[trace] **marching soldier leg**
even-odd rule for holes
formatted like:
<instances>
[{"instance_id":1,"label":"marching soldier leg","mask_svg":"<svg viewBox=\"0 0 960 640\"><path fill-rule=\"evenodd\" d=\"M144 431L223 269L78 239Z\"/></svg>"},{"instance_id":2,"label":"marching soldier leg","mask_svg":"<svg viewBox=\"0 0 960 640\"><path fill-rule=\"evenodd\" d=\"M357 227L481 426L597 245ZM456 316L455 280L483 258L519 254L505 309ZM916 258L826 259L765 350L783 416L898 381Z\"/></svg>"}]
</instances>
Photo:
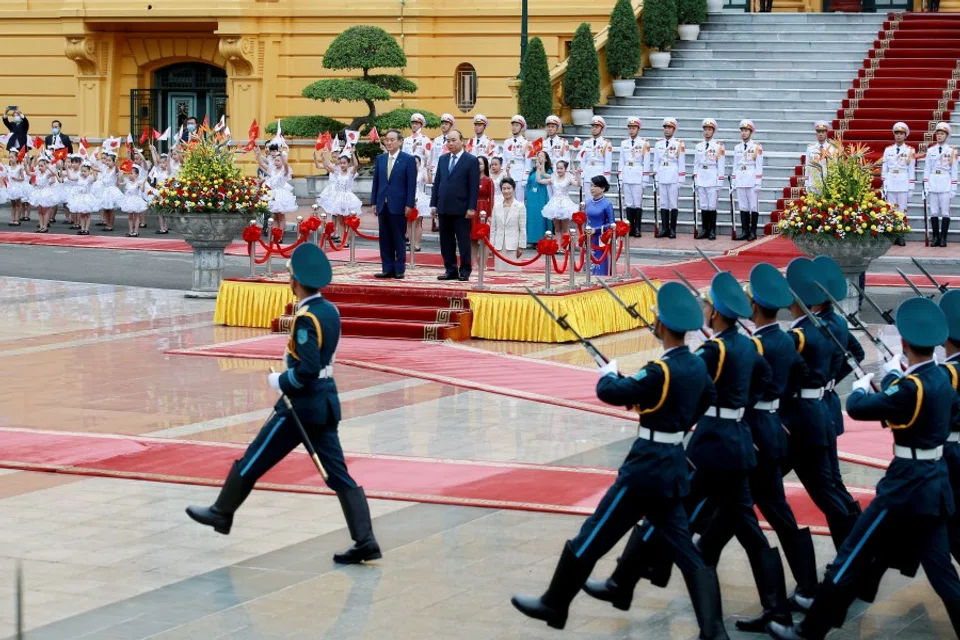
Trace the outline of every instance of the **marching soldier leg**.
<instances>
[{"instance_id":1,"label":"marching soldier leg","mask_svg":"<svg viewBox=\"0 0 960 640\"><path fill-rule=\"evenodd\" d=\"M635 524L638 514L642 512L642 505L636 494L627 486L616 483L610 487L596 510L584 523L578 535L565 544L561 557L547 591L540 598L515 594L511 601L515 608L529 617L545 621L552 628L563 629L567 620L569 605L583 586L597 561L610 550L629 528Z\"/></svg>"},{"instance_id":2,"label":"marching soldier leg","mask_svg":"<svg viewBox=\"0 0 960 640\"><path fill-rule=\"evenodd\" d=\"M856 523L859 514L851 512L852 505L837 488L834 483L830 467L828 450L824 447L811 447L800 451L792 452L792 463L797 475L813 502L825 515L835 547L839 549Z\"/></svg>"},{"instance_id":3,"label":"marching soldier leg","mask_svg":"<svg viewBox=\"0 0 960 640\"><path fill-rule=\"evenodd\" d=\"M234 463L215 503L209 507L190 506L185 510L190 518L202 524L213 527L216 532L226 535L230 532L235 511L241 506L260 477L292 451L300 442L299 434L292 425L286 424L288 417L274 413L268 420L248 447L243 457Z\"/></svg>"}]
</instances>

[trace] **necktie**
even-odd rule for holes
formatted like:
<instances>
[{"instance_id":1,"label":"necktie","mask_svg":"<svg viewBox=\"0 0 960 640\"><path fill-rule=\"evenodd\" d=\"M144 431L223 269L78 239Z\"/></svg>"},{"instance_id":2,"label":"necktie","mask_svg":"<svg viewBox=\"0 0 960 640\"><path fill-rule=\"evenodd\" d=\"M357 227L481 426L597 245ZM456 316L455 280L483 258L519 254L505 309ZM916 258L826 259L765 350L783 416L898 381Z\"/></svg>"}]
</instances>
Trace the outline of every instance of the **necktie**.
<instances>
[{"instance_id":1,"label":"necktie","mask_svg":"<svg viewBox=\"0 0 960 640\"><path fill-rule=\"evenodd\" d=\"M747 149L748 143L746 142L744 142L743 148L745 152Z\"/></svg>"},{"instance_id":2,"label":"necktie","mask_svg":"<svg viewBox=\"0 0 960 640\"><path fill-rule=\"evenodd\" d=\"M449 172L453 173L452 172L455 166L457 161L457 156L452 154L451 159L449 165Z\"/></svg>"},{"instance_id":3,"label":"necktie","mask_svg":"<svg viewBox=\"0 0 960 640\"><path fill-rule=\"evenodd\" d=\"M900 150L900 146L898 146L896 147L897 155L900 155L901 151Z\"/></svg>"},{"instance_id":4,"label":"necktie","mask_svg":"<svg viewBox=\"0 0 960 640\"><path fill-rule=\"evenodd\" d=\"M939 154L942 155L943 151L942 153L942 146L939 146L938 149Z\"/></svg>"},{"instance_id":5,"label":"necktie","mask_svg":"<svg viewBox=\"0 0 960 640\"><path fill-rule=\"evenodd\" d=\"M387 174L388 181L391 175L394 163L394 156L390 155L388 159Z\"/></svg>"}]
</instances>

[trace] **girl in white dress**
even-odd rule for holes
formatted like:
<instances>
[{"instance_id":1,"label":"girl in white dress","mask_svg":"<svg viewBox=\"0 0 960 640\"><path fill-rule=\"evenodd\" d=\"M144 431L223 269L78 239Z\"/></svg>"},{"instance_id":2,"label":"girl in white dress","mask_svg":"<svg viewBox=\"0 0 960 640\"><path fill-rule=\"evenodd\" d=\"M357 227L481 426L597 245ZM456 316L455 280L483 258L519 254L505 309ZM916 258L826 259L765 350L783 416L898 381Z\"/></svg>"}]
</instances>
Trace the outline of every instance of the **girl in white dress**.
<instances>
[{"instance_id":1,"label":"girl in white dress","mask_svg":"<svg viewBox=\"0 0 960 640\"><path fill-rule=\"evenodd\" d=\"M40 222L39 233L47 233L51 216L55 207L61 203L62 198L59 174L52 161L52 157L48 152L44 152L38 159L37 168L32 174L35 180L33 193L29 197L30 204L38 208Z\"/></svg>"},{"instance_id":2,"label":"girl in white dress","mask_svg":"<svg viewBox=\"0 0 960 640\"><path fill-rule=\"evenodd\" d=\"M116 163L116 154L110 151L101 153L102 161L93 165L99 173L93 189L93 194L98 200L103 213L104 231L113 232L115 213L124 194L117 186L118 174Z\"/></svg>"},{"instance_id":3,"label":"girl in white dress","mask_svg":"<svg viewBox=\"0 0 960 640\"><path fill-rule=\"evenodd\" d=\"M96 178L92 165L88 160L81 164L80 175L77 184L71 191L69 200L67 204L72 212L77 216L80 229L76 235L89 235L89 229L91 218L91 214L100 210L100 202L92 193L93 188Z\"/></svg>"},{"instance_id":4,"label":"girl in white dress","mask_svg":"<svg viewBox=\"0 0 960 640\"><path fill-rule=\"evenodd\" d=\"M418 218L413 222L414 230L413 247L416 252L422 251L420 246L423 230L423 219L431 217L430 196L427 192L427 185L432 185L433 180L431 163L424 161L423 152L421 151L415 155L415 159L418 173L417 176L415 200L418 211Z\"/></svg>"},{"instance_id":5,"label":"girl in white dress","mask_svg":"<svg viewBox=\"0 0 960 640\"><path fill-rule=\"evenodd\" d=\"M10 151L8 157L8 165L6 170L7 194L11 202L12 212L12 219L11 226L20 226L20 222L29 221L29 198L33 190L24 165L17 160L17 155L16 151ZM14 220L18 224L13 224Z\"/></svg>"},{"instance_id":6,"label":"girl in white dress","mask_svg":"<svg viewBox=\"0 0 960 640\"><path fill-rule=\"evenodd\" d=\"M272 157L269 163L262 157L259 148L255 147L255 153L258 163L266 174L263 183L269 187L271 192L267 202L268 210L272 213L278 228L286 230L285 214L295 213L298 207L292 184L290 182L293 176L285 155L281 153Z\"/></svg>"},{"instance_id":7,"label":"girl in white dress","mask_svg":"<svg viewBox=\"0 0 960 640\"><path fill-rule=\"evenodd\" d=\"M502 202L501 183L506 174L503 170L503 159L498 155L496 155L490 159L490 177L493 183L494 199L494 206L498 203Z\"/></svg>"},{"instance_id":8,"label":"girl in white dress","mask_svg":"<svg viewBox=\"0 0 960 640\"><path fill-rule=\"evenodd\" d=\"M67 221L71 224L70 228L76 230L80 229L79 220L75 213L69 207L68 203L80 179L80 170L82 162L82 157L77 154L72 154L68 157L66 167L61 170L62 184L62 203L64 204Z\"/></svg>"},{"instance_id":9,"label":"girl in white dress","mask_svg":"<svg viewBox=\"0 0 960 640\"><path fill-rule=\"evenodd\" d=\"M362 203L352 190L359 166L355 153L349 152L341 153L334 166L330 151L324 150L322 154L322 165L314 152L314 162L316 169L324 168L328 173L328 184L316 199L316 203L326 213L332 216L336 224L333 238L333 242L339 242L341 234L346 233L344 218L351 214L360 214Z\"/></svg>"},{"instance_id":10,"label":"girl in white dress","mask_svg":"<svg viewBox=\"0 0 960 640\"><path fill-rule=\"evenodd\" d=\"M127 237L139 237L139 228L143 226L142 220L145 216L147 205L143 192L143 187L146 177L146 172L139 164L133 164L130 173L124 175L119 179L123 185L123 195L118 204L119 209L127 214L128 224L128 230Z\"/></svg>"},{"instance_id":11,"label":"girl in white dress","mask_svg":"<svg viewBox=\"0 0 960 640\"><path fill-rule=\"evenodd\" d=\"M578 207L571 199L569 195L569 187L579 185L578 179L568 169L568 163L564 160L559 160L556 164L556 172L551 176L538 176L537 181L542 184L552 186L552 196L543 209L542 214L544 218L553 220L554 228L558 238L569 231L570 221L573 213L577 211Z\"/></svg>"},{"instance_id":12,"label":"girl in white dress","mask_svg":"<svg viewBox=\"0 0 960 640\"><path fill-rule=\"evenodd\" d=\"M8 185L8 175L7 166L0 164L0 204L6 204L9 200L7 185ZM18 213L11 205L11 219L7 226L20 226L19 223Z\"/></svg>"},{"instance_id":13,"label":"girl in white dress","mask_svg":"<svg viewBox=\"0 0 960 640\"><path fill-rule=\"evenodd\" d=\"M154 166L149 170L147 181L144 187L145 196L148 203L152 203L158 192L158 188L173 176L170 169L170 157L166 154L157 154L156 148L151 145L151 153L154 159ZM158 221L159 227L154 234L165 234L169 233L167 222L162 214L158 214Z\"/></svg>"}]
</instances>

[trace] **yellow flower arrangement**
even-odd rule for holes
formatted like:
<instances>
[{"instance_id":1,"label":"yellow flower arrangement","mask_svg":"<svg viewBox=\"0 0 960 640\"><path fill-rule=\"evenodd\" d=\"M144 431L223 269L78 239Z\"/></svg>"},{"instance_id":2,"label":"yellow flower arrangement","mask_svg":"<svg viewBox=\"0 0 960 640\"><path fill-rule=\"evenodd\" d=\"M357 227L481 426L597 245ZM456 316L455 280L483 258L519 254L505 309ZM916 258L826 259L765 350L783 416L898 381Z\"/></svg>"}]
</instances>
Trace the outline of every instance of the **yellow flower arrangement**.
<instances>
[{"instance_id":1,"label":"yellow flower arrangement","mask_svg":"<svg viewBox=\"0 0 960 640\"><path fill-rule=\"evenodd\" d=\"M879 197L873 186L873 167L867 158L869 148L864 145L844 145L841 138L830 142L831 152L826 163L813 165L813 186L804 196L788 203L777 225L778 232L788 237L806 236L815 238L824 243L872 241L877 238L894 240L911 231L904 214L896 210Z\"/></svg>"}]
</instances>

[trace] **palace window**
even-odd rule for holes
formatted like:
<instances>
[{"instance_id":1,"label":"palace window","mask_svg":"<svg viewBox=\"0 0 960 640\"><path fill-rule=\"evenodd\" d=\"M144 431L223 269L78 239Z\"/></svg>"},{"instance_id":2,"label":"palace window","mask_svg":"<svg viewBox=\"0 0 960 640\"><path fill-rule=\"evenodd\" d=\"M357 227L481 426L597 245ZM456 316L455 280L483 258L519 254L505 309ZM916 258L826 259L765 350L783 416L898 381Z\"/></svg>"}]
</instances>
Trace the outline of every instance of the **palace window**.
<instances>
[{"instance_id":1,"label":"palace window","mask_svg":"<svg viewBox=\"0 0 960 640\"><path fill-rule=\"evenodd\" d=\"M475 68L470 63L462 63L457 68L455 74L455 97L459 110L464 113L467 113L473 109L477 101L477 76Z\"/></svg>"}]
</instances>

